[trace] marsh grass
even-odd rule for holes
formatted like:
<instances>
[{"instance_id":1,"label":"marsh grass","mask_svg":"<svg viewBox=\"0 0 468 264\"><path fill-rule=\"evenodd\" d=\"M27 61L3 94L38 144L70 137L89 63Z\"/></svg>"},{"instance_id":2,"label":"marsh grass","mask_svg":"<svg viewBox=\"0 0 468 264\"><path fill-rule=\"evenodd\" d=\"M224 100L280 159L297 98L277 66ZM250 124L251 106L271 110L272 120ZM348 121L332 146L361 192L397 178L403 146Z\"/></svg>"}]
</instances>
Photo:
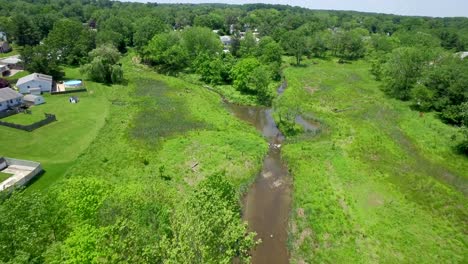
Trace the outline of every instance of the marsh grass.
<instances>
[{"instance_id":1,"label":"marsh grass","mask_svg":"<svg viewBox=\"0 0 468 264\"><path fill-rule=\"evenodd\" d=\"M136 83L136 95L145 98L139 103L142 107L135 119L131 134L135 138L156 144L162 139L192 131L210 128L207 124L197 119L191 115L190 110L187 106L185 100L188 100L181 93L187 94L189 91L170 87L164 81L148 79L139 79Z\"/></svg>"},{"instance_id":2,"label":"marsh grass","mask_svg":"<svg viewBox=\"0 0 468 264\"><path fill-rule=\"evenodd\" d=\"M453 136L458 129L444 124L432 114L427 114L422 118L405 103L388 98L379 89L380 84L370 76L368 62L360 61L341 65L332 60L323 61L316 63L305 61L306 68L286 68L285 73L289 86L276 104L285 107L299 107L301 113L313 113L323 126L322 133L313 139L301 135L290 138L282 151L294 178L294 207L292 215L290 244L293 262L365 263L428 262L450 263L462 261L466 236L466 212L467 158L455 152L453 148L458 142ZM308 93L307 87L318 87L313 93Z\"/></svg>"}]
</instances>

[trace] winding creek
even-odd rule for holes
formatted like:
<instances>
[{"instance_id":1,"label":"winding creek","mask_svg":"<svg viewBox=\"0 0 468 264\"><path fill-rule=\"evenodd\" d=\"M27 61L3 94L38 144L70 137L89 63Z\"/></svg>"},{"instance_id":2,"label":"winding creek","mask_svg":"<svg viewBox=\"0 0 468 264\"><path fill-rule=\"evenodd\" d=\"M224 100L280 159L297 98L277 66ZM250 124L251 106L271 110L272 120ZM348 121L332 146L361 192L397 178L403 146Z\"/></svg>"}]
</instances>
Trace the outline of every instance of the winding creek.
<instances>
[{"instance_id":1,"label":"winding creek","mask_svg":"<svg viewBox=\"0 0 468 264\"><path fill-rule=\"evenodd\" d=\"M251 186L244 199L243 214L243 218L248 222L250 230L257 232L257 239L261 239L262 243L256 247L252 254L252 263L259 264L267 263L272 264L289 263L289 256L287 248L288 228L288 219L291 206L291 197L292 181L288 173L288 170L281 157L281 145L284 140L284 136L278 128L272 116L273 111L271 108L250 106L243 106L232 104L225 102L228 109L238 118L247 122L257 128L269 142L269 150L263 162L263 167L261 172ZM280 95L286 87L286 82L277 90Z\"/></svg>"}]
</instances>

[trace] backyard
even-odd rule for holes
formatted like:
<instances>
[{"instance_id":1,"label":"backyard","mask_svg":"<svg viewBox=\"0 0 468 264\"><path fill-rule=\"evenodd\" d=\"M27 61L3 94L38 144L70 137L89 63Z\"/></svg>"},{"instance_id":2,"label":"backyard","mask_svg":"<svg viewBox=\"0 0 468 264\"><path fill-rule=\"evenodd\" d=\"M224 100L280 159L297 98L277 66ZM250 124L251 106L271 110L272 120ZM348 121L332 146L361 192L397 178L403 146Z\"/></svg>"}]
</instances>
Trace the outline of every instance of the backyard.
<instances>
[{"instance_id":1,"label":"backyard","mask_svg":"<svg viewBox=\"0 0 468 264\"><path fill-rule=\"evenodd\" d=\"M4 173L5 172L0 172L0 183L4 181L10 177L11 175L12 177L12 174Z\"/></svg>"},{"instance_id":2,"label":"backyard","mask_svg":"<svg viewBox=\"0 0 468 264\"><path fill-rule=\"evenodd\" d=\"M40 128L32 132L27 132L11 128L0 126L0 137L4 139L0 145L0 155L9 157L36 161L41 163L45 172L31 187L31 189L47 187L63 174L74 161L80 153L84 151L93 140L102 126L108 113L109 102L106 97L108 87L102 85L88 82L88 92L72 94L56 95L44 95L46 103L41 105L31 107L31 114L20 113L1 120L19 124L29 124L44 119L44 113L56 114L57 121ZM76 96L80 98L79 104L71 104L67 99L71 96ZM73 70L67 70L67 75L73 77L77 72Z\"/></svg>"}]
</instances>

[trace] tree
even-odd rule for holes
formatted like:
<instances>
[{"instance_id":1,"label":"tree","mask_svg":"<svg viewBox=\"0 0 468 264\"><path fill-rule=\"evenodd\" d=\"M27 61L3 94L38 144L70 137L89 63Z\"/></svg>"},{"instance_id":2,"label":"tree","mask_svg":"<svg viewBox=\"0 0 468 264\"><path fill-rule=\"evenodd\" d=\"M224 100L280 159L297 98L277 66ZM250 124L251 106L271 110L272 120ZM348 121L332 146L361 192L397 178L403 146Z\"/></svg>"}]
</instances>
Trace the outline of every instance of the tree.
<instances>
[{"instance_id":1,"label":"tree","mask_svg":"<svg viewBox=\"0 0 468 264\"><path fill-rule=\"evenodd\" d=\"M241 39L240 44L240 48L239 52L242 57L246 57L253 56L256 52L257 46L257 42L256 38L252 32L250 31L248 31L243 39Z\"/></svg>"},{"instance_id":2,"label":"tree","mask_svg":"<svg viewBox=\"0 0 468 264\"><path fill-rule=\"evenodd\" d=\"M89 51L91 51L95 46L94 35L91 31L83 27L80 22L68 19L64 19L55 23L54 27L44 42L55 53L59 55L62 61L68 64L77 64L85 58Z\"/></svg>"},{"instance_id":3,"label":"tree","mask_svg":"<svg viewBox=\"0 0 468 264\"><path fill-rule=\"evenodd\" d=\"M242 261L249 261L249 253L251 249L256 243L254 239L255 234L247 232L247 225L240 218L240 210L237 193L234 187L220 174L215 174L202 181L177 209L174 217L172 221L173 230L174 234L164 246L163 251L166 254L165 259L167 263L231 263L234 257L238 257Z\"/></svg>"},{"instance_id":4,"label":"tree","mask_svg":"<svg viewBox=\"0 0 468 264\"><path fill-rule=\"evenodd\" d=\"M255 58L245 58L238 61L232 69L231 74L233 81L233 86L237 89L241 91L248 92L255 92L256 88L249 83L249 77L255 69L262 64Z\"/></svg>"},{"instance_id":5,"label":"tree","mask_svg":"<svg viewBox=\"0 0 468 264\"><path fill-rule=\"evenodd\" d=\"M363 35L356 30L350 31L340 31L336 32L333 41L336 41L336 56L343 60L354 60L360 58L364 56L365 50L364 44L362 39Z\"/></svg>"},{"instance_id":6,"label":"tree","mask_svg":"<svg viewBox=\"0 0 468 264\"><path fill-rule=\"evenodd\" d=\"M199 54L206 54L212 56L221 53L223 48L218 36L209 29L207 28L196 27L192 27L187 29L182 32L182 43L185 48L188 52L189 58L193 61Z\"/></svg>"},{"instance_id":7,"label":"tree","mask_svg":"<svg viewBox=\"0 0 468 264\"><path fill-rule=\"evenodd\" d=\"M274 94L270 88L271 76L270 69L267 67L262 65L254 69L249 75L247 80L248 86L251 90L254 90L257 94L258 99L262 104L266 105L270 105L273 98Z\"/></svg>"},{"instance_id":8,"label":"tree","mask_svg":"<svg viewBox=\"0 0 468 264\"><path fill-rule=\"evenodd\" d=\"M51 75L56 78L60 78L63 74L59 66L59 54L58 54L45 45L34 46L36 47L26 46L21 50L20 54L22 61L22 63L27 71L34 72Z\"/></svg>"},{"instance_id":9,"label":"tree","mask_svg":"<svg viewBox=\"0 0 468 264\"><path fill-rule=\"evenodd\" d=\"M81 72L87 75L89 79L97 82L108 83L120 83L123 79L123 72L121 66L117 63L120 59L120 54L114 46L110 45L103 45L91 51L89 55L91 62L81 67Z\"/></svg>"},{"instance_id":10,"label":"tree","mask_svg":"<svg viewBox=\"0 0 468 264\"><path fill-rule=\"evenodd\" d=\"M416 48L405 48L397 48L391 53L388 61L383 65L383 76L385 91L389 94L397 98L404 100L410 99L411 90L417 82L421 76L422 71L428 62L428 59L424 52Z\"/></svg>"},{"instance_id":11,"label":"tree","mask_svg":"<svg viewBox=\"0 0 468 264\"><path fill-rule=\"evenodd\" d=\"M10 87L10 84L9 83L6 79L0 78L0 88Z\"/></svg>"},{"instance_id":12,"label":"tree","mask_svg":"<svg viewBox=\"0 0 468 264\"><path fill-rule=\"evenodd\" d=\"M27 16L21 13L16 13L12 18L11 24L12 26L11 32L12 37L18 45L22 46L27 45L35 45L39 43L40 39L39 29L32 23L31 19Z\"/></svg>"},{"instance_id":13,"label":"tree","mask_svg":"<svg viewBox=\"0 0 468 264\"><path fill-rule=\"evenodd\" d=\"M282 55L283 51L280 45L270 37L263 37L259 42L259 43L256 56L258 57L261 62L266 64L273 63L277 63L281 64L282 60Z\"/></svg>"},{"instance_id":14,"label":"tree","mask_svg":"<svg viewBox=\"0 0 468 264\"><path fill-rule=\"evenodd\" d=\"M168 27L163 21L156 17L145 17L136 21L135 26L135 32L133 37L133 41L136 48L140 50L147 45L150 40L157 34L162 33L168 31Z\"/></svg>"},{"instance_id":15,"label":"tree","mask_svg":"<svg viewBox=\"0 0 468 264\"><path fill-rule=\"evenodd\" d=\"M182 38L179 32L174 32L164 33L155 35L144 49L143 52L143 59L153 65L158 66L160 70L164 72L173 73L183 69L187 67L189 63L189 56L188 52L185 47L182 43Z\"/></svg>"},{"instance_id":16,"label":"tree","mask_svg":"<svg viewBox=\"0 0 468 264\"><path fill-rule=\"evenodd\" d=\"M302 60L302 56L309 50L307 38L299 31L297 30L295 31L291 31L286 33L283 38L281 42L282 45L285 51L289 54L294 56L296 60L296 65L300 65Z\"/></svg>"}]
</instances>

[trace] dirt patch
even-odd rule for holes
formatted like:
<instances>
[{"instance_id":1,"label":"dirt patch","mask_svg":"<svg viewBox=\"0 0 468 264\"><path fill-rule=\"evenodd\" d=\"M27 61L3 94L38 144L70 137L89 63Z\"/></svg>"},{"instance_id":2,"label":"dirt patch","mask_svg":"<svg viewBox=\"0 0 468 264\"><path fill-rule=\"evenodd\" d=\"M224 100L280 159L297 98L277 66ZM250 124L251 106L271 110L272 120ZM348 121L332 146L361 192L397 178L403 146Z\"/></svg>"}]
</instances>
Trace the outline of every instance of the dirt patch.
<instances>
[{"instance_id":1,"label":"dirt patch","mask_svg":"<svg viewBox=\"0 0 468 264\"><path fill-rule=\"evenodd\" d=\"M309 93L312 94L319 90L319 89L320 88L316 87L307 86L303 88Z\"/></svg>"},{"instance_id":2,"label":"dirt patch","mask_svg":"<svg viewBox=\"0 0 468 264\"><path fill-rule=\"evenodd\" d=\"M297 212L298 217L303 218L305 217L305 210L303 208L299 208L296 210Z\"/></svg>"},{"instance_id":3,"label":"dirt patch","mask_svg":"<svg viewBox=\"0 0 468 264\"><path fill-rule=\"evenodd\" d=\"M299 237L296 242L295 245L296 248L299 248L303 243L306 238L310 238L310 237L312 234L312 230L309 228L307 228L303 230L299 236Z\"/></svg>"},{"instance_id":4,"label":"dirt patch","mask_svg":"<svg viewBox=\"0 0 468 264\"><path fill-rule=\"evenodd\" d=\"M380 194L376 193L370 193L368 196L367 203L369 206L376 207L380 206L384 204L384 199Z\"/></svg>"}]
</instances>

